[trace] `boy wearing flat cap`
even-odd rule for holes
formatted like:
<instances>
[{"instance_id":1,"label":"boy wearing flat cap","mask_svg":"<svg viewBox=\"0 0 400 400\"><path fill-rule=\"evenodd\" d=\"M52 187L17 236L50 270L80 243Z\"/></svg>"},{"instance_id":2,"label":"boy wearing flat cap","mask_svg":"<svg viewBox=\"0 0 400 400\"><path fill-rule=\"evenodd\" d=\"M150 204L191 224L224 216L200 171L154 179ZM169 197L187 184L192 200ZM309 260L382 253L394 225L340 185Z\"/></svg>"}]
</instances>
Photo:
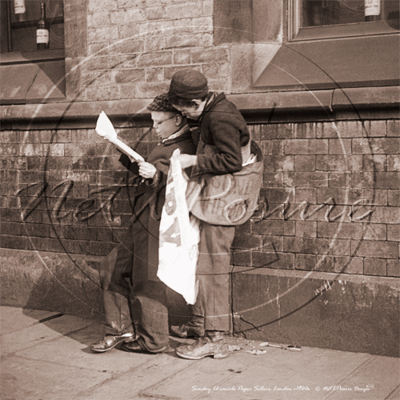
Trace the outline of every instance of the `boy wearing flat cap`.
<instances>
[{"instance_id":1,"label":"boy wearing flat cap","mask_svg":"<svg viewBox=\"0 0 400 400\"><path fill-rule=\"evenodd\" d=\"M183 168L192 167L191 177L207 174L220 175L237 172L242 169L242 151L250 147L250 137L245 120L234 104L227 100L225 94L209 92L206 77L198 71L188 69L176 72L172 78L168 95L170 103L187 117L198 121L200 130L196 155L181 154L179 158ZM199 248L199 256L196 273L199 285L199 290L196 303L192 308L193 317L190 322L181 326L170 327L172 332L180 337L201 336L193 345L177 347L177 353L180 357L190 359L200 359L206 356L221 358L229 356L229 350L224 340L224 334L231 332L230 281L230 249L235 233L235 226L214 225L201 220L201 228Z\"/></svg>"},{"instance_id":2,"label":"boy wearing flat cap","mask_svg":"<svg viewBox=\"0 0 400 400\"><path fill-rule=\"evenodd\" d=\"M157 353L164 352L169 346L168 313L166 299L166 286L157 278L159 238L159 227L162 209L165 201L165 191L170 159L175 149L179 148L181 153L194 154L195 148L186 118L169 103L166 93L156 97L148 107L153 121L153 126L160 140L159 144L150 152L146 162L133 162L127 155L122 154L119 161L138 178L139 183L133 205L133 214L128 234L114 250L103 261L100 268L100 277L103 290L103 297L105 316L105 335L102 340L90 346L91 350L98 353L106 352L121 344L124 351ZM140 305L141 313L136 332L131 317L131 305L129 299L131 291Z\"/></svg>"}]
</instances>

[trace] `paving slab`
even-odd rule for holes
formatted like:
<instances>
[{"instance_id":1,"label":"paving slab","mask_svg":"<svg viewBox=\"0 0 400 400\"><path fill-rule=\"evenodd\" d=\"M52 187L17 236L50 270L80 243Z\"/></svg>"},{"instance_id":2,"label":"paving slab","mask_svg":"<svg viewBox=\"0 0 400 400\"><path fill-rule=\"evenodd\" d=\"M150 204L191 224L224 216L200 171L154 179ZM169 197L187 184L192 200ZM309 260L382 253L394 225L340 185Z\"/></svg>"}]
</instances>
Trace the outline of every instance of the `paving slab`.
<instances>
[{"instance_id":1,"label":"paving slab","mask_svg":"<svg viewBox=\"0 0 400 400\"><path fill-rule=\"evenodd\" d=\"M147 389L158 383L162 382L172 376L178 376L189 367L187 360L180 359L173 352L159 355L140 355L145 357L145 362L131 369L117 379L119 380L108 380L97 387L89 391L82 391L75 400L110 400L116 398L120 400L127 399L139 399L148 398L150 393L150 398L159 398ZM176 398L176 394L180 391L183 377L179 383L169 394L163 393L161 395L163 399L171 399ZM132 359L138 358L139 354L128 354L129 358Z\"/></svg>"},{"instance_id":2,"label":"paving slab","mask_svg":"<svg viewBox=\"0 0 400 400\"><path fill-rule=\"evenodd\" d=\"M215 360L211 358L205 358L199 361L185 360L187 366L178 374L174 375L167 379L145 390L143 394L148 397L159 397L163 395L167 398L180 399L188 399L195 398L201 394L200 388L206 387L207 388L222 387L227 379L235 373L231 370L244 370L254 363L254 356L244 357L232 354L229 358Z\"/></svg>"},{"instance_id":3,"label":"paving slab","mask_svg":"<svg viewBox=\"0 0 400 400\"><path fill-rule=\"evenodd\" d=\"M355 353L336 351L325 349L316 349L314 358L307 363L301 368L296 367L290 377L283 379L278 379L275 384L281 388L287 387L293 389L303 386L309 388L311 391L302 391L298 398L303 399L317 400L321 398L321 394L319 389L326 387L330 387L341 381L363 363L370 359L371 355L363 353ZM284 390L281 395L281 400L292 399L294 390ZM293 358L291 362L296 362ZM327 392L326 390L323 394L324 396ZM305 347L302 351L306 351Z\"/></svg>"},{"instance_id":4,"label":"paving slab","mask_svg":"<svg viewBox=\"0 0 400 400\"><path fill-rule=\"evenodd\" d=\"M84 344L75 339L75 335L70 336L59 336L53 340L42 343L27 349L15 352L15 355L34 360L46 362L52 362L60 365L90 369L94 371L118 373L123 373L146 361L147 359L145 354L138 354L134 357L129 353L115 349L105 353L94 353L89 349L88 345L94 341ZM83 329L78 333L81 335L94 336L93 331L97 326L91 326ZM95 335L98 336L98 330Z\"/></svg>"},{"instance_id":5,"label":"paving slab","mask_svg":"<svg viewBox=\"0 0 400 400\"><path fill-rule=\"evenodd\" d=\"M19 330L39 323L39 321L58 315L59 313L50 311L36 310L18 308L12 307L8 307L2 306L0 314L1 328L1 333L5 334Z\"/></svg>"},{"instance_id":6,"label":"paving slab","mask_svg":"<svg viewBox=\"0 0 400 400\"><path fill-rule=\"evenodd\" d=\"M97 370L66 366L51 362L45 362L41 360L33 360L15 356L11 356L2 361L2 371L1 400L70 400L75 399L77 394L85 387L89 390L102 382L112 378L113 374L110 372L100 372Z\"/></svg>"},{"instance_id":7,"label":"paving slab","mask_svg":"<svg viewBox=\"0 0 400 400\"><path fill-rule=\"evenodd\" d=\"M302 348L301 352L284 351L279 349L268 350L267 354L256 356L238 352L223 360L206 359L195 362L179 375L173 376L147 389L142 393L148 397L183 399L189 398L198 399L243 399L316 400L328 398L357 400L365 399L384 400L398 384L399 359L363 354L312 348ZM385 379L379 379L379 362L386 366L380 370L385 371ZM179 393L175 390L179 386Z\"/></svg>"},{"instance_id":8,"label":"paving slab","mask_svg":"<svg viewBox=\"0 0 400 400\"><path fill-rule=\"evenodd\" d=\"M170 400L174 399L285 400L372 400L400 400L400 364L398 358L307 347L303 347L300 351L290 351L273 347L263 347L259 341L236 338L228 338L232 353L227 359L217 360L206 358L197 361L181 359L175 355L175 347L192 341L170 337L170 348L167 353L157 355L130 353L115 349L103 354L92 353L89 348L90 344L102 338L103 328L99 321L49 312L1 307L2 331L1 383L0 398L6 400L136 400L148 398ZM264 354L251 354L255 350L265 350Z\"/></svg>"},{"instance_id":9,"label":"paving slab","mask_svg":"<svg viewBox=\"0 0 400 400\"><path fill-rule=\"evenodd\" d=\"M367 361L361 365L336 385L337 387L328 398L331 400L352 400L355 398L375 400L386 399L400 382L400 359L396 358L391 358L379 356L371 356ZM400 399L399 395L396 399Z\"/></svg>"},{"instance_id":10,"label":"paving slab","mask_svg":"<svg viewBox=\"0 0 400 400\"><path fill-rule=\"evenodd\" d=\"M318 356L320 349L310 348L304 348L299 352L294 352L277 349L268 349L267 354L255 356L250 354L236 353L228 358L234 362L236 357L240 359L247 359L249 362L247 369L236 368L235 364L229 369L232 374L223 382L215 387L211 387L207 385L207 381L203 379L203 385L198 387L203 388L203 393L195 398L242 399L258 399L271 398L270 396L278 396L284 398L286 392L290 387L290 392L296 392L296 398L309 398L309 391L306 387L306 381L300 385L293 382L293 377L300 371L307 368L307 365ZM210 389L209 395L204 387ZM303 392L307 393L305 397L301 397ZM198 391L197 387L194 391Z\"/></svg>"},{"instance_id":11,"label":"paving slab","mask_svg":"<svg viewBox=\"0 0 400 400\"><path fill-rule=\"evenodd\" d=\"M1 335L1 341L2 355L8 355L17 351L39 345L47 342L58 337L83 328L94 323L93 321L69 315L65 315L58 318L41 323L34 324L14 331L9 328L7 333Z\"/></svg>"},{"instance_id":12,"label":"paving slab","mask_svg":"<svg viewBox=\"0 0 400 400\"><path fill-rule=\"evenodd\" d=\"M394 389L386 399L389 400L396 400L400 399L400 383L398 387Z\"/></svg>"}]
</instances>

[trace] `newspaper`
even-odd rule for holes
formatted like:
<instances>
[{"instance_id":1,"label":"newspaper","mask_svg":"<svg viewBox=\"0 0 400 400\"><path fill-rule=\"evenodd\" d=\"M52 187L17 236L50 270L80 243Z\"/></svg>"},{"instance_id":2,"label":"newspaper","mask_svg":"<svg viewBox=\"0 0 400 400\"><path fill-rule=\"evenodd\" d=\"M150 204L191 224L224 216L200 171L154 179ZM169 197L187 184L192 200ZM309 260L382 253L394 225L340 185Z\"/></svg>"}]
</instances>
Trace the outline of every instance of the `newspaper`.
<instances>
[{"instance_id":1,"label":"newspaper","mask_svg":"<svg viewBox=\"0 0 400 400\"><path fill-rule=\"evenodd\" d=\"M129 156L137 162L143 162L144 158L119 139L115 130L111 122L103 110L99 116L97 122L95 130L97 134L108 140L114 144L124 153Z\"/></svg>"},{"instance_id":2,"label":"newspaper","mask_svg":"<svg viewBox=\"0 0 400 400\"><path fill-rule=\"evenodd\" d=\"M196 268L198 256L198 244L200 239L199 220L193 216L189 216L185 193L186 193L187 181L183 175L180 163L177 157L180 153L178 148L173 154L169 170L166 191L166 197L162 212L160 226L159 264L157 276L169 287L182 295L188 304L194 304L196 300L198 288L196 282Z\"/></svg>"}]
</instances>

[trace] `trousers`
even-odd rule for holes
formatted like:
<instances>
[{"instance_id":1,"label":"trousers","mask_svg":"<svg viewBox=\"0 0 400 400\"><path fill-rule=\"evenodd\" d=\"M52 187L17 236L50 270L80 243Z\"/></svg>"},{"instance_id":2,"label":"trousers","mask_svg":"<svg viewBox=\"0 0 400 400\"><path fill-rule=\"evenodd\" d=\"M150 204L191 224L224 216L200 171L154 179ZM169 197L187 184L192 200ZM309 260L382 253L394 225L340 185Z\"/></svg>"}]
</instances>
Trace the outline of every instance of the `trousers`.
<instances>
[{"instance_id":1,"label":"trousers","mask_svg":"<svg viewBox=\"0 0 400 400\"><path fill-rule=\"evenodd\" d=\"M130 332L136 334L141 345L150 352L155 352L169 343L168 316L166 288L162 281L149 279L146 254L148 246L148 229L139 221L131 227L128 238L124 243L118 244L102 262L100 268L100 280L102 285L105 316L105 334L118 335ZM139 304L139 315L136 330L133 322L136 308L130 301L131 295ZM130 240L134 234L135 240Z\"/></svg>"},{"instance_id":2,"label":"trousers","mask_svg":"<svg viewBox=\"0 0 400 400\"><path fill-rule=\"evenodd\" d=\"M205 331L217 331L232 332L231 296L230 292L231 272L231 267L230 263L231 255L230 250L235 234L235 226L230 226L212 225L202 221L200 227L200 232L199 255L196 272L199 287L198 294L196 301L192 308L193 315L204 317Z\"/></svg>"}]
</instances>

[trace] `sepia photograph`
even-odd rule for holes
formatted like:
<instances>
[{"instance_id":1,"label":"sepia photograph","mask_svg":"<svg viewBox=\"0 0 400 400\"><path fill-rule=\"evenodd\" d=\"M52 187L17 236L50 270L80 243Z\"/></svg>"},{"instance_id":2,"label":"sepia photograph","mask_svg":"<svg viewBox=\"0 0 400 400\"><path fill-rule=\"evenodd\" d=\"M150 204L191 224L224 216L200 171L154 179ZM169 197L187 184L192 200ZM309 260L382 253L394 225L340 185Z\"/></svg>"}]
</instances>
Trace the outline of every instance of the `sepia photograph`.
<instances>
[{"instance_id":1,"label":"sepia photograph","mask_svg":"<svg viewBox=\"0 0 400 400\"><path fill-rule=\"evenodd\" d=\"M204 400L400 400L400 33L398 0L0 0L0 142L1 146L0 283L0 400Z\"/></svg>"}]
</instances>

